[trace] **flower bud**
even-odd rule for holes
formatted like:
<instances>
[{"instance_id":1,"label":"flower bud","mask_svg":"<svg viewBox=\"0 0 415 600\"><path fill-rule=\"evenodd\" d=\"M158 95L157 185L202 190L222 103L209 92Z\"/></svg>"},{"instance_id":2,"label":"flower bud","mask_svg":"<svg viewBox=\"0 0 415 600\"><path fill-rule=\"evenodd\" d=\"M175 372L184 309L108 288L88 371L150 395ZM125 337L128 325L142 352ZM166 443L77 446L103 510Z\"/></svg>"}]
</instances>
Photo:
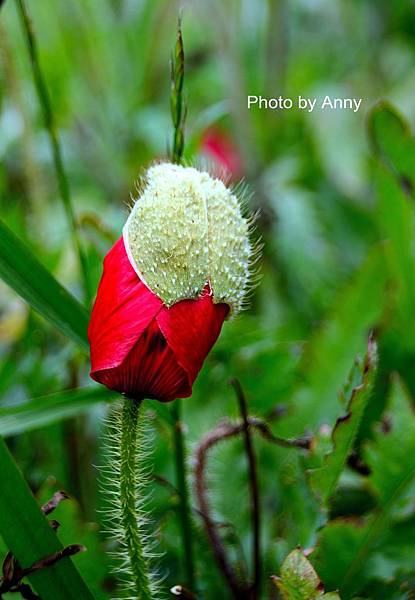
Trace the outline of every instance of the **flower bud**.
<instances>
[{"instance_id":1,"label":"flower bud","mask_svg":"<svg viewBox=\"0 0 415 600\"><path fill-rule=\"evenodd\" d=\"M151 167L147 172L140 195L135 203L124 227L123 234L104 259L104 268L92 314L88 333L91 350L91 377L110 388L134 398L146 397L166 401L191 395L192 385L207 355L217 338L226 317L239 311L242 307L249 283L252 248L249 238L249 221L242 216L239 200L221 181L193 168L166 163Z\"/></svg>"}]
</instances>

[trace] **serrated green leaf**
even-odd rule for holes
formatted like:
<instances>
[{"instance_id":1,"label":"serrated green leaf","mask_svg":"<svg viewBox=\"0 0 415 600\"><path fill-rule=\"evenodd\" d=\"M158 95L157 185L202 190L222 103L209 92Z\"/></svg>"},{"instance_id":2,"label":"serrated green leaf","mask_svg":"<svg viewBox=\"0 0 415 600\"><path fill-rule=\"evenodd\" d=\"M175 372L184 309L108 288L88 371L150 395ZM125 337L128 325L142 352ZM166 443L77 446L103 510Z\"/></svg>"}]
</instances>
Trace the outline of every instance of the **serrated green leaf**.
<instances>
[{"instance_id":1,"label":"serrated green leaf","mask_svg":"<svg viewBox=\"0 0 415 600\"><path fill-rule=\"evenodd\" d=\"M67 337L71 338L75 343L84 349L88 349L87 331L89 316L86 310L53 276L38 260L32 251L0 220L0 277L32 307Z\"/></svg>"},{"instance_id":2,"label":"serrated green leaf","mask_svg":"<svg viewBox=\"0 0 415 600\"><path fill-rule=\"evenodd\" d=\"M339 520L328 523L320 532L316 551L313 555L312 562L329 587L338 588L345 600L351 597L363 585L369 562L375 552L382 552L379 544L388 528L395 511L415 481L415 416L405 392L400 384L395 381L392 391L388 420L391 428L387 433L379 426L372 441L368 444L365 454L365 460L371 469L370 482L377 495L378 501L377 506L373 513L365 519L353 520Z\"/></svg>"},{"instance_id":3,"label":"serrated green leaf","mask_svg":"<svg viewBox=\"0 0 415 600\"><path fill-rule=\"evenodd\" d=\"M324 598L326 600L340 600L337 593L324 594L323 589L323 584L309 560L305 556L301 549L296 549L289 554L285 559L281 567L281 573L280 577L274 577L273 581L282 594L284 600L319 600Z\"/></svg>"},{"instance_id":4,"label":"serrated green leaf","mask_svg":"<svg viewBox=\"0 0 415 600\"><path fill-rule=\"evenodd\" d=\"M385 298L385 279L384 258L377 248L362 266L353 279L339 295L333 307L332 312L310 342L310 351L303 361L303 376L306 383L297 389L290 401L295 410L283 420L280 430L283 435L299 435L306 429L329 422L333 422L339 415L341 409L337 398L355 357L360 352L364 352L368 331L374 327L382 312Z\"/></svg>"},{"instance_id":5,"label":"serrated green leaf","mask_svg":"<svg viewBox=\"0 0 415 600\"><path fill-rule=\"evenodd\" d=\"M333 450L325 456L324 463L322 467L312 471L309 476L311 485L316 494L322 499L323 504L327 505L335 490L348 457L352 451L354 442L358 433L363 415L373 387L377 366L377 350L376 343L370 338L360 384L352 390L346 415L338 419L332 433Z\"/></svg>"}]
</instances>

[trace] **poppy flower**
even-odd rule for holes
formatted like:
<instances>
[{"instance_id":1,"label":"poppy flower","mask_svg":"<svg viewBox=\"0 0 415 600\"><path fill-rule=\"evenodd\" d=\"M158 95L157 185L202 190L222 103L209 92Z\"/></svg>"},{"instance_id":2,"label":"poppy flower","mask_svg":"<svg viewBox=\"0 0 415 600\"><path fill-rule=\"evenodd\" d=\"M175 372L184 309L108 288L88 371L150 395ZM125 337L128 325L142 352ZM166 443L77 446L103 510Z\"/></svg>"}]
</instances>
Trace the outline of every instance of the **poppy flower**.
<instances>
[{"instance_id":1,"label":"poppy flower","mask_svg":"<svg viewBox=\"0 0 415 600\"><path fill-rule=\"evenodd\" d=\"M224 320L241 309L250 282L250 266L253 250L249 237L250 222L242 216L239 199L221 181L193 168L165 163L151 167L147 172L138 197L124 227L122 235L105 257L102 277L99 285L88 331L91 353L91 377L109 388L138 399L146 397L166 401L191 395L193 383L221 330Z\"/></svg>"}]
</instances>

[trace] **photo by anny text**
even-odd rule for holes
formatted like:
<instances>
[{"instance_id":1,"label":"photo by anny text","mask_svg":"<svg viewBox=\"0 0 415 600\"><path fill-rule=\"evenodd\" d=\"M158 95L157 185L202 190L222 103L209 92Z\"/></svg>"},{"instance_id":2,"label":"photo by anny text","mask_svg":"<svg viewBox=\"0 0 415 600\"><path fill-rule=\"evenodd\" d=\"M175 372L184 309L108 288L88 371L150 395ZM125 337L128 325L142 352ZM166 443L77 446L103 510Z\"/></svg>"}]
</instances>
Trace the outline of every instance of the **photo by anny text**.
<instances>
[{"instance_id":1,"label":"photo by anny text","mask_svg":"<svg viewBox=\"0 0 415 600\"><path fill-rule=\"evenodd\" d=\"M352 110L355 114L362 106L363 98L346 98L332 97L327 95L320 99L316 97L311 98L300 96L296 97L295 99L281 96L277 97L266 97L259 95L247 95L247 106L248 110L253 109L278 110L288 110L295 109L304 110L308 112L312 112L316 109L325 110Z\"/></svg>"}]
</instances>

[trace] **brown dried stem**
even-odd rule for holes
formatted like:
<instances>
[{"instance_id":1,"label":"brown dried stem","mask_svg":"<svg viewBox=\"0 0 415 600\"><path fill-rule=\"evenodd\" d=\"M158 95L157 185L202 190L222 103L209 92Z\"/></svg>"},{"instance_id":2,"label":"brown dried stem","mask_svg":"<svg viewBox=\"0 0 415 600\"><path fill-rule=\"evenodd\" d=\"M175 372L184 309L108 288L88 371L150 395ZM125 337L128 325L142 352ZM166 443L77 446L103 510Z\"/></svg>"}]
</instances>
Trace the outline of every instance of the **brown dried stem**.
<instances>
[{"instance_id":1,"label":"brown dried stem","mask_svg":"<svg viewBox=\"0 0 415 600\"><path fill-rule=\"evenodd\" d=\"M23 579L32 573L51 566L63 558L72 556L87 549L83 546L78 544L73 544L62 549L44 558L37 561L27 568L22 568L11 552L8 552L3 562L2 569L2 579L0 579L0 600L3 598L3 594L9 592L20 593L22 597L28 600L41 600L39 596L33 592L30 586L22 582ZM64 491L57 491L48 502L41 507L42 512L46 515L51 514L61 502L69 497ZM56 521L51 519L50 524L53 530L57 530L60 524Z\"/></svg>"},{"instance_id":2,"label":"brown dried stem","mask_svg":"<svg viewBox=\"0 0 415 600\"><path fill-rule=\"evenodd\" d=\"M219 442L232 437L240 433L243 429L243 424L233 424L229 422L220 423L202 439L197 448L195 460L195 472L196 494L200 514L204 524L207 536L211 545L216 561L225 579L232 594L233 598L248 598L248 589L245 583L240 582L232 565L229 560L220 535L215 522L211 515L211 510L207 493L206 478L207 455L209 450Z\"/></svg>"},{"instance_id":3,"label":"brown dried stem","mask_svg":"<svg viewBox=\"0 0 415 600\"><path fill-rule=\"evenodd\" d=\"M247 400L240 384L235 378L232 382L237 398L242 418L243 424L244 441L249 470L249 483L251 499L251 514L253 537L253 556L252 554L253 568L252 600L257 600L259 595L261 576L261 556L260 543L261 523L260 506L259 485L256 460L248 418Z\"/></svg>"},{"instance_id":4,"label":"brown dried stem","mask_svg":"<svg viewBox=\"0 0 415 600\"><path fill-rule=\"evenodd\" d=\"M246 425L256 431L266 440L272 443L285 448L295 448L309 450L311 442L310 438L286 439L274 435L265 421L255 417L247 417L247 423L239 422L235 423L225 420L219 423L216 427L206 434L198 444L195 455L194 472L198 513L201 518L217 564L224 577L233 598L242 600L250 598L250 588L247 582L240 581L233 566L228 558L226 550L219 532L220 524L213 519L208 495L206 470L209 451L219 443L236 436L244 432Z\"/></svg>"}]
</instances>

